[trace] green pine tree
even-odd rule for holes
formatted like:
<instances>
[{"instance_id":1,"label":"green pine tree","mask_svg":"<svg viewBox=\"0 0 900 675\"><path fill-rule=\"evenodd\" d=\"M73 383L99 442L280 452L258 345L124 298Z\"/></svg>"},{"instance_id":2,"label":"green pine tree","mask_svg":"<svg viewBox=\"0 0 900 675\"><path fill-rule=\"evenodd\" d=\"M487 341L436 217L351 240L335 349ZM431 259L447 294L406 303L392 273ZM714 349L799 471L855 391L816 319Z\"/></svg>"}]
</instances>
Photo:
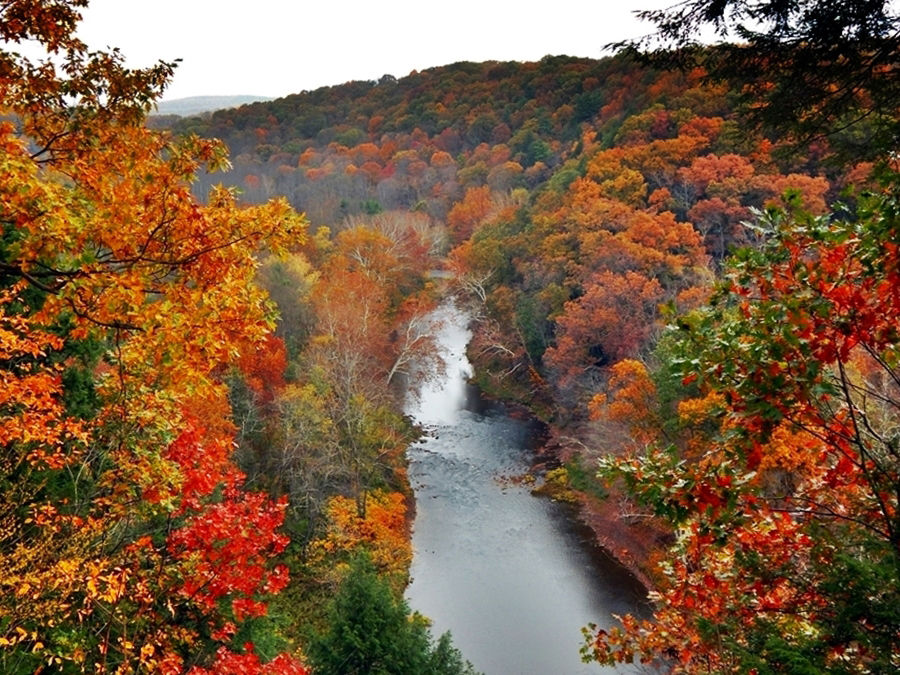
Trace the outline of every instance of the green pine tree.
<instances>
[{"instance_id":1,"label":"green pine tree","mask_svg":"<svg viewBox=\"0 0 900 675\"><path fill-rule=\"evenodd\" d=\"M434 646L424 617L417 613L412 613L404 600L395 596L388 585L378 577L375 567L367 555L359 555L352 560L349 572L329 607L327 630L313 636L308 645L308 657L316 675L422 675L426 673L437 675L475 675L473 668L452 645L449 633L443 634Z\"/></svg>"}]
</instances>

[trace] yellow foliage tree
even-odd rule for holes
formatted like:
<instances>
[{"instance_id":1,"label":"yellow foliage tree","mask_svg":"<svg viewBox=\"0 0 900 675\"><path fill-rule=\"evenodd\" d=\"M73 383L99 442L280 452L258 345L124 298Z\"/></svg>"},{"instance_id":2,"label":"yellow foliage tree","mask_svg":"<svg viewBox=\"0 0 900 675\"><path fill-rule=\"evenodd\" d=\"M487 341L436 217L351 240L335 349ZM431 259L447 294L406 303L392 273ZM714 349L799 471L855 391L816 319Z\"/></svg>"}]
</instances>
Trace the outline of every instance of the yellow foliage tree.
<instances>
[{"instance_id":1,"label":"yellow foliage tree","mask_svg":"<svg viewBox=\"0 0 900 675\"><path fill-rule=\"evenodd\" d=\"M0 5L1 42L38 41L55 60L37 64L5 48L0 53L0 110L8 121L0 123L0 536L0 671L38 671L43 668L175 672L229 659L234 620L265 610L256 597L284 586L283 574L265 572L264 562L285 545L276 531L284 507L241 491L242 476L230 465L227 411L220 375L244 345L262 339L272 327L272 313L264 293L251 283L261 246L276 250L304 235L305 221L281 201L249 209L239 208L231 191L216 187L202 206L190 192L196 171L227 165L223 145L190 137L178 140L143 127L143 118L173 69L168 63L143 71L126 70L118 53L92 53L74 35L84 1L16 0ZM262 545L238 544L239 559L209 548L228 537L228 527L258 526ZM185 592L200 573L218 577L200 593ZM201 434L187 417L187 408L210 415ZM232 564L247 572L242 580L226 569ZM282 672L299 672L300 666L288 659ZM223 611L211 599L233 601Z\"/></svg>"}]
</instances>

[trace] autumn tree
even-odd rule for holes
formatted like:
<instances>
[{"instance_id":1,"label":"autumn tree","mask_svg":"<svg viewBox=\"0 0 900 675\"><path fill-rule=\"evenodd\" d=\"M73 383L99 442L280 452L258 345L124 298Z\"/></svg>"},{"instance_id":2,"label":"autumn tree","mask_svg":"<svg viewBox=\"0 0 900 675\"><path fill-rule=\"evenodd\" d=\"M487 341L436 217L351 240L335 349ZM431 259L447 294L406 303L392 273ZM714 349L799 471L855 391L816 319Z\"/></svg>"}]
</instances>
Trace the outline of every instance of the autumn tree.
<instances>
[{"instance_id":1,"label":"autumn tree","mask_svg":"<svg viewBox=\"0 0 900 675\"><path fill-rule=\"evenodd\" d=\"M658 413L657 389L644 364L634 359L623 359L614 364L610 369L610 377L607 385L609 393L596 393L588 404L591 420L602 420L620 427L624 426L630 439L642 446L658 440L661 423Z\"/></svg>"},{"instance_id":2,"label":"autumn tree","mask_svg":"<svg viewBox=\"0 0 900 675\"><path fill-rule=\"evenodd\" d=\"M311 540L318 534L323 521L327 500L335 494L345 491L351 482L351 465L346 449L340 444L340 434L332 408L334 401L326 382L290 383L275 397L270 416L263 422L265 447L255 452L261 465L260 473L281 492L289 496L290 503L289 510L291 534L303 557Z\"/></svg>"},{"instance_id":3,"label":"autumn tree","mask_svg":"<svg viewBox=\"0 0 900 675\"><path fill-rule=\"evenodd\" d=\"M230 462L231 428L220 374L241 348L261 340L272 327L266 296L251 283L259 247L280 248L290 237L302 237L305 223L282 201L245 211L226 188L213 189L207 206L199 205L189 190L196 171L226 165L222 144L190 137L178 140L143 127L143 118L171 72L170 63L139 71L126 69L119 52L92 52L73 36L84 2L7 2L0 9L0 107L8 117L0 126L0 345L2 351L3 505L0 514L0 661L4 670L79 669L207 672L240 661L252 672L304 672L302 666L287 653L264 665L251 645L234 644L246 619L265 614L265 597L285 587L285 570L269 564L287 543L279 532L285 505L242 490L243 477ZM38 41L54 59L36 64L8 49L11 42Z\"/></svg>"},{"instance_id":4,"label":"autumn tree","mask_svg":"<svg viewBox=\"0 0 900 675\"><path fill-rule=\"evenodd\" d=\"M583 296L566 304L564 312L557 320L558 329L557 342L545 355L548 366L559 371L562 385L590 382L592 374L596 375L597 369L636 353L653 333L658 304L662 296L662 289L657 281L632 272L618 275L605 271L592 278L590 286Z\"/></svg>"},{"instance_id":5,"label":"autumn tree","mask_svg":"<svg viewBox=\"0 0 900 675\"><path fill-rule=\"evenodd\" d=\"M402 493L377 490L368 495L366 512L360 516L354 499L337 495L328 500L326 508L327 528L321 537L313 543L312 557L315 561L324 561L333 568L323 573L326 578L333 578L336 561L345 562L357 554L365 552L382 577L397 592L402 592L408 581L408 570L412 560L412 547L407 534L407 500Z\"/></svg>"},{"instance_id":6,"label":"autumn tree","mask_svg":"<svg viewBox=\"0 0 900 675\"><path fill-rule=\"evenodd\" d=\"M604 461L604 473L623 480L634 496L677 529L677 541L661 566L654 621L624 620L622 629L594 633L585 653L604 662L659 659L684 672L779 670L819 672L894 672L898 666L898 505L900 474L896 444L898 401L896 314L898 310L897 175L888 173L881 193L867 197L849 222L795 211L772 211L761 221L769 243L760 251L745 251L735 258L710 307L681 319L674 368L699 398L679 405L684 415L705 426L702 452L688 458L677 448L657 444L637 456Z\"/></svg>"},{"instance_id":7,"label":"autumn tree","mask_svg":"<svg viewBox=\"0 0 900 675\"><path fill-rule=\"evenodd\" d=\"M265 289L271 300L275 302L278 312L278 321L275 334L283 340L289 356L296 356L306 345L314 329L315 319L310 300L310 293L318 278L319 273L307 257L301 252L294 252L284 256L270 256L262 263L257 271L257 283ZM316 240L323 238L318 236L311 241L311 246L316 246Z\"/></svg>"},{"instance_id":8,"label":"autumn tree","mask_svg":"<svg viewBox=\"0 0 900 675\"><path fill-rule=\"evenodd\" d=\"M447 220L452 239L456 243L460 243L470 238L476 227L484 221L494 208L490 186L472 187L467 190L464 198L453 206L447 216Z\"/></svg>"}]
</instances>

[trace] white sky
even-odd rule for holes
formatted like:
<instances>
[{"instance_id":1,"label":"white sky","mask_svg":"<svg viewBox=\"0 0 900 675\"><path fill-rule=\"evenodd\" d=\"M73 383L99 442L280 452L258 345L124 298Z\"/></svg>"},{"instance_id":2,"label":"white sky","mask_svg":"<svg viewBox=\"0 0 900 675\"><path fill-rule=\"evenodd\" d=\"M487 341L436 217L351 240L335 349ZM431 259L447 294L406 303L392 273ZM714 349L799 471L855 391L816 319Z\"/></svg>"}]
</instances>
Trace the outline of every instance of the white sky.
<instances>
[{"instance_id":1,"label":"white sky","mask_svg":"<svg viewBox=\"0 0 900 675\"><path fill-rule=\"evenodd\" d=\"M551 53L600 58L603 44L648 33L650 28L634 19L631 11L670 5L675 0L447 0L443 2L399 0L92 0L78 34L93 48L120 47L131 66L147 66L158 60L183 59L164 97L168 99L199 95L258 95L274 97L353 80L376 79L385 74L401 77L413 71L460 61L506 60L533 61Z\"/></svg>"}]
</instances>

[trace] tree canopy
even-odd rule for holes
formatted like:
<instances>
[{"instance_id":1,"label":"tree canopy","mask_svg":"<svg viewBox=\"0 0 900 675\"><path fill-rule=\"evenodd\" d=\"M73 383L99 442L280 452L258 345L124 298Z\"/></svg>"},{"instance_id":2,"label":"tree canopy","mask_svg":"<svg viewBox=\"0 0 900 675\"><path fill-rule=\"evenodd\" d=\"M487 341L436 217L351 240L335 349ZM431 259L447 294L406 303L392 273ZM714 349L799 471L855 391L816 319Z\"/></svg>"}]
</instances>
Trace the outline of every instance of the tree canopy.
<instances>
[{"instance_id":1,"label":"tree canopy","mask_svg":"<svg viewBox=\"0 0 900 675\"><path fill-rule=\"evenodd\" d=\"M74 36L82 1L16 0L0 4L0 110L0 384L0 472L0 668L5 672L65 671L246 672L305 673L305 667L287 651L261 659L253 644L234 641L247 622L266 616L268 598L288 584L287 569L273 560L288 544L281 530L287 502L244 489L245 476L231 461L233 429L225 405L221 366L271 331L272 314L263 293L251 283L260 249L280 250L289 239L303 240L306 223L282 200L252 209L239 208L231 191L219 187L202 206L190 192L196 171L225 165L223 146L194 137L178 139L146 129L143 118L171 72L171 63L144 70L128 70L117 52L91 52ZM11 51L11 44L30 39L45 47L46 59L36 63Z\"/></svg>"},{"instance_id":2,"label":"tree canopy","mask_svg":"<svg viewBox=\"0 0 900 675\"><path fill-rule=\"evenodd\" d=\"M727 81L741 89L743 99L754 121L771 129L792 129L802 142L825 134L842 141L848 154L857 157L882 154L897 145L897 102L900 98L900 27L896 5L888 0L687 0L666 9L638 11L637 16L655 25L656 32L641 39L616 43L660 66L704 67L711 77ZM703 46L700 39L711 32L723 41L712 47Z\"/></svg>"}]
</instances>

